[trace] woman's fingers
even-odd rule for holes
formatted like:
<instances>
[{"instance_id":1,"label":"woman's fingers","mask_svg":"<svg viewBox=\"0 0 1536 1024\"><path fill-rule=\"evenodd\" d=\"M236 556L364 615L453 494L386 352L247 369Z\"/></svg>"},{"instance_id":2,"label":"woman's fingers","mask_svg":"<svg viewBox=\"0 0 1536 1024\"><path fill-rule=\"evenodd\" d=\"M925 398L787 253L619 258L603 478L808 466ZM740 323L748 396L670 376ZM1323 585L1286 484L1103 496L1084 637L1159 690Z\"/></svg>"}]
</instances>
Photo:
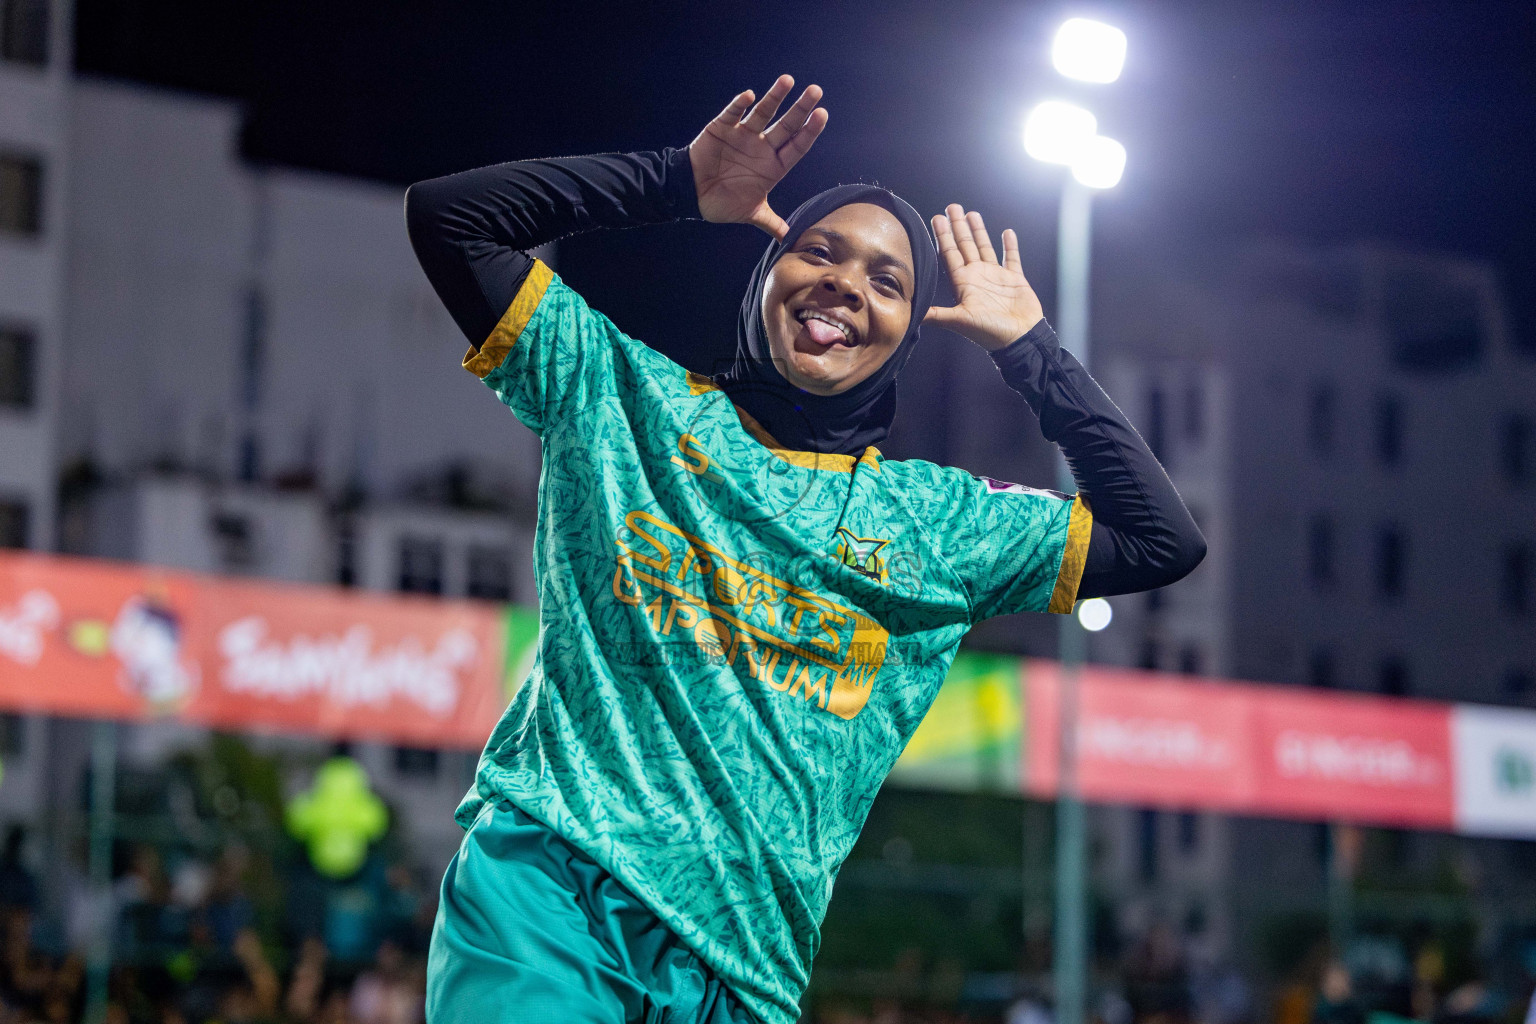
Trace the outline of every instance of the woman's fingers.
<instances>
[{"instance_id":1,"label":"woman's fingers","mask_svg":"<svg viewBox=\"0 0 1536 1024\"><path fill-rule=\"evenodd\" d=\"M997 264L998 260L985 227L982 216L977 212L973 211L968 213L966 219L981 259L989 263Z\"/></svg>"},{"instance_id":2,"label":"woman's fingers","mask_svg":"<svg viewBox=\"0 0 1536 1024\"><path fill-rule=\"evenodd\" d=\"M817 85L812 84L806 88L793 106L763 133L765 138L776 150L780 148L808 124L809 119L822 95L822 89Z\"/></svg>"},{"instance_id":3,"label":"woman's fingers","mask_svg":"<svg viewBox=\"0 0 1536 1024\"><path fill-rule=\"evenodd\" d=\"M737 95L713 120L713 124L726 128L730 128L737 125L746 111L753 101L754 95L751 90L745 90Z\"/></svg>"},{"instance_id":4,"label":"woman's fingers","mask_svg":"<svg viewBox=\"0 0 1536 1024\"><path fill-rule=\"evenodd\" d=\"M811 111L803 127L790 137L778 152L785 173L801 159L814 143L828 122L829 115L825 108L817 108Z\"/></svg>"},{"instance_id":5,"label":"woman's fingers","mask_svg":"<svg viewBox=\"0 0 1536 1024\"><path fill-rule=\"evenodd\" d=\"M976 262L981 258L965 216L965 210L958 204L950 204L946 210L956 245L965 263Z\"/></svg>"},{"instance_id":6,"label":"woman's fingers","mask_svg":"<svg viewBox=\"0 0 1536 1024\"><path fill-rule=\"evenodd\" d=\"M932 306L927 310L923 319L923 325L931 325L943 328L962 322L964 318L959 315L960 311L959 307L946 307Z\"/></svg>"},{"instance_id":7,"label":"woman's fingers","mask_svg":"<svg viewBox=\"0 0 1536 1024\"><path fill-rule=\"evenodd\" d=\"M1011 229L1005 229L1002 235L1004 250L1003 267L1022 274L1022 266L1016 233Z\"/></svg>"},{"instance_id":8,"label":"woman's fingers","mask_svg":"<svg viewBox=\"0 0 1536 1024\"><path fill-rule=\"evenodd\" d=\"M753 107L742 121L742 126L759 133L763 132L778 109L783 99L788 95L794 84L793 78L786 74L779 77L767 93Z\"/></svg>"},{"instance_id":9,"label":"woman's fingers","mask_svg":"<svg viewBox=\"0 0 1536 1024\"><path fill-rule=\"evenodd\" d=\"M753 212L748 222L765 231L779 241L783 241L789 232L788 224L765 201Z\"/></svg>"},{"instance_id":10,"label":"woman's fingers","mask_svg":"<svg viewBox=\"0 0 1536 1024\"><path fill-rule=\"evenodd\" d=\"M959 250L948 218L943 215L934 215L932 222L939 253L948 273L952 276L965 266L965 259Z\"/></svg>"}]
</instances>

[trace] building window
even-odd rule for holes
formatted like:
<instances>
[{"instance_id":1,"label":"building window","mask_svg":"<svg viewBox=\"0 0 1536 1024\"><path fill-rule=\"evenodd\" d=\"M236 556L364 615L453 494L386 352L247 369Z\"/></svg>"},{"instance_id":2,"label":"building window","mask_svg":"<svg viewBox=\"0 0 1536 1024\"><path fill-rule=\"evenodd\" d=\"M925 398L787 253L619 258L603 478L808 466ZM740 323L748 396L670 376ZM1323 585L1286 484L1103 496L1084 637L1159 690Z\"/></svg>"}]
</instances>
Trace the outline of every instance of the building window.
<instances>
[{"instance_id":1,"label":"building window","mask_svg":"<svg viewBox=\"0 0 1536 1024\"><path fill-rule=\"evenodd\" d=\"M1332 653L1324 649L1317 649L1311 653L1308 666L1308 681L1311 686L1323 689L1331 689L1337 687L1336 665Z\"/></svg>"},{"instance_id":2,"label":"building window","mask_svg":"<svg viewBox=\"0 0 1536 1024\"><path fill-rule=\"evenodd\" d=\"M251 570L255 564L255 542L253 525L249 516L227 511L218 511L211 516L210 527L224 571L243 572Z\"/></svg>"},{"instance_id":3,"label":"building window","mask_svg":"<svg viewBox=\"0 0 1536 1024\"><path fill-rule=\"evenodd\" d=\"M1147 413L1145 423L1146 430L1145 439L1154 456L1166 467L1169 462L1168 453L1166 449L1166 414L1164 394L1160 387L1154 387L1149 389L1146 395L1146 405Z\"/></svg>"},{"instance_id":4,"label":"building window","mask_svg":"<svg viewBox=\"0 0 1536 1024\"><path fill-rule=\"evenodd\" d=\"M1531 670L1524 668L1510 668L1505 671L1501 681L1501 688L1503 697L1508 700L1525 702L1536 687L1536 679Z\"/></svg>"},{"instance_id":5,"label":"building window","mask_svg":"<svg viewBox=\"0 0 1536 1024\"><path fill-rule=\"evenodd\" d=\"M1321 589L1331 585L1335 577L1335 532L1332 520L1324 514L1314 514L1309 523L1307 549L1309 578L1315 587Z\"/></svg>"},{"instance_id":6,"label":"building window","mask_svg":"<svg viewBox=\"0 0 1536 1024\"><path fill-rule=\"evenodd\" d=\"M1499 459L1503 474L1510 483L1516 485L1526 485L1536 478L1536 424L1529 415L1511 414L1504 418L1500 432Z\"/></svg>"},{"instance_id":7,"label":"building window","mask_svg":"<svg viewBox=\"0 0 1536 1024\"><path fill-rule=\"evenodd\" d=\"M265 294L259 286L251 286L245 292L242 310L242 340L240 358L240 395L243 407L247 410L256 410L261 402L265 360L267 317Z\"/></svg>"},{"instance_id":8,"label":"building window","mask_svg":"<svg viewBox=\"0 0 1536 1024\"><path fill-rule=\"evenodd\" d=\"M1337 397L1334 387L1328 384L1318 384L1313 386L1309 397L1308 408L1307 432L1309 447L1314 454L1322 456L1330 455L1334 451L1336 439Z\"/></svg>"},{"instance_id":9,"label":"building window","mask_svg":"<svg viewBox=\"0 0 1536 1024\"><path fill-rule=\"evenodd\" d=\"M358 585L358 565L359 547L355 523L347 518L337 531L337 570L336 581L340 586L349 588Z\"/></svg>"},{"instance_id":10,"label":"building window","mask_svg":"<svg viewBox=\"0 0 1536 1024\"><path fill-rule=\"evenodd\" d=\"M1191 812L1181 812L1178 816L1178 831L1179 845L1182 852L1186 854L1192 854L1197 850L1199 843L1199 830L1200 818L1198 814Z\"/></svg>"},{"instance_id":11,"label":"building window","mask_svg":"<svg viewBox=\"0 0 1536 1024\"><path fill-rule=\"evenodd\" d=\"M1375 437L1378 459L1383 466L1393 467L1399 465L1402 459L1403 451L1404 414L1401 400L1393 395L1378 396L1375 407Z\"/></svg>"},{"instance_id":12,"label":"building window","mask_svg":"<svg viewBox=\"0 0 1536 1024\"><path fill-rule=\"evenodd\" d=\"M254 434L248 432L242 436L239 443L237 475L240 482L258 482L261 474L261 450L259 441Z\"/></svg>"},{"instance_id":13,"label":"building window","mask_svg":"<svg viewBox=\"0 0 1536 1024\"><path fill-rule=\"evenodd\" d=\"M1408 671L1406 664L1400 657L1390 656L1382 659L1378 667L1378 689L1381 693L1391 696L1403 696L1407 693L1409 684Z\"/></svg>"},{"instance_id":14,"label":"building window","mask_svg":"<svg viewBox=\"0 0 1536 1024\"><path fill-rule=\"evenodd\" d=\"M0 0L0 59L13 62L39 66L46 65L48 52L49 0Z\"/></svg>"},{"instance_id":15,"label":"building window","mask_svg":"<svg viewBox=\"0 0 1536 1024\"><path fill-rule=\"evenodd\" d=\"M40 160L11 153L0 153L0 234L35 236L41 231L42 194L42 166Z\"/></svg>"},{"instance_id":16,"label":"building window","mask_svg":"<svg viewBox=\"0 0 1536 1024\"><path fill-rule=\"evenodd\" d=\"M1199 675L1203 668L1203 659L1202 652L1199 646L1195 644L1186 644L1181 647L1179 654L1179 672L1188 675Z\"/></svg>"},{"instance_id":17,"label":"building window","mask_svg":"<svg viewBox=\"0 0 1536 1024\"><path fill-rule=\"evenodd\" d=\"M1203 387L1198 383L1190 383L1185 390L1183 434L1188 441L1199 442L1204 434L1205 414L1205 397Z\"/></svg>"},{"instance_id":18,"label":"building window","mask_svg":"<svg viewBox=\"0 0 1536 1024\"><path fill-rule=\"evenodd\" d=\"M440 762L439 751L432 749L400 746L394 749L394 766L397 774L423 779L431 779L436 777Z\"/></svg>"},{"instance_id":19,"label":"building window","mask_svg":"<svg viewBox=\"0 0 1536 1024\"><path fill-rule=\"evenodd\" d=\"M1145 592L1145 608L1148 613L1156 613L1165 607L1167 603L1163 588L1156 588Z\"/></svg>"},{"instance_id":20,"label":"building window","mask_svg":"<svg viewBox=\"0 0 1536 1024\"><path fill-rule=\"evenodd\" d=\"M468 572L467 597L504 602L511 600L511 555L505 548L484 545L471 545L468 554Z\"/></svg>"},{"instance_id":21,"label":"building window","mask_svg":"<svg viewBox=\"0 0 1536 1024\"><path fill-rule=\"evenodd\" d=\"M28 523L28 509L25 502L18 500L10 500L0 499L0 548L25 548Z\"/></svg>"},{"instance_id":22,"label":"building window","mask_svg":"<svg viewBox=\"0 0 1536 1024\"><path fill-rule=\"evenodd\" d=\"M444 550L441 540L411 537L401 539L399 550L399 567L398 588L401 592L440 595L443 589Z\"/></svg>"},{"instance_id":23,"label":"building window","mask_svg":"<svg viewBox=\"0 0 1536 1024\"><path fill-rule=\"evenodd\" d=\"M1155 671L1159 668L1160 655L1158 643L1156 639L1149 637L1144 639L1141 645L1138 661L1138 667L1144 670Z\"/></svg>"},{"instance_id":24,"label":"building window","mask_svg":"<svg viewBox=\"0 0 1536 1024\"><path fill-rule=\"evenodd\" d=\"M1378 530L1376 550L1377 586L1379 595L1389 598L1400 597L1405 589L1407 546L1405 535L1397 525L1386 525Z\"/></svg>"},{"instance_id":25,"label":"building window","mask_svg":"<svg viewBox=\"0 0 1536 1024\"><path fill-rule=\"evenodd\" d=\"M13 500L0 500L0 548L26 548L28 544L29 510L25 502Z\"/></svg>"},{"instance_id":26,"label":"building window","mask_svg":"<svg viewBox=\"0 0 1536 1024\"><path fill-rule=\"evenodd\" d=\"M7 758L21 756L25 751L26 720L21 714L6 713L0 715L0 754Z\"/></svg>"},{"instance_id":27,"label":"building window","mask_svg":"<svg viewBox=\"0 0 1536 1024\"><path fill-rule=\"evenodd\" d=\"M1475 365L1483 350L1483 303L1477 287L1468 282L1458 281L1427 266L1408 266L1391 269L1382 280L1382 312L1391 358L1397 367L1412 371L1440 373L1456 372Z\"/></svg>"},{"instance_id":28,"label":"building window","mask_svg":"<svg viewBox=\"0 0 1536 1024\"><path fill-rule=\"evenodd\" d=\"M1157 810L1145 808L1138 810L1139 870L1141 881L1145 883L1155 882L1158 874L1158 830L1159 814Z\"/></svg>"},{"instance_id":29,"label":"building window","mask_svg":"<svg viewBox=\"0 0 1536 1024\"><path fill-rule=\"evenodd\" d=\"M1503 552L1500 579L1501 604L1508 611L1521 616L1530 612L1532 603L1532 573L1536 563L1531 544L1520 542L1506 545Z\"/></svg>"},{"instance_id":30,"label":"building window","mask_svg":"<svg viewBox=\"0 0 1536 1024\"><path fill-rule=\"evenodd\" d=\"M12 325L0 325L0 407L15 409L30 409L34 402L35 346L35 335L28 329Z\"/></svg>"}]
</instances>

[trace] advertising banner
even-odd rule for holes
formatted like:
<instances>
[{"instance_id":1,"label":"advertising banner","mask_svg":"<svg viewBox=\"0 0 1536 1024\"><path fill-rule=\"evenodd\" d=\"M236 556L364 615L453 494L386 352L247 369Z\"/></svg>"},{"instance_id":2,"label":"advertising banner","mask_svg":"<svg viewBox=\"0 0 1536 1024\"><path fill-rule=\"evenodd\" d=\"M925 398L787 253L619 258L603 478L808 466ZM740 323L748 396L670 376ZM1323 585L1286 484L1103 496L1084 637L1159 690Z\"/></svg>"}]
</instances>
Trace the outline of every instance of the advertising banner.
<instances>
[{"instance_id":1,"label":"advertising banner","mask_svg":"<svg viewBox=\"0 0 1536 1024\"><path fill-rule=\"evenodd\" d=\"M15 712L142 720L166 716L222 728L287 730L432 747L479 748L537 661L538 614L522 607L212 577L130 564L0 551L0 708ZM1087 665L1078 674L1076 731L1078 791L1086 800L1459 831L1536 839L1536 712L1277 687ZM1055 662L960 651L931 709L894 766L892 781L912 786L1056 795L1060 781L1061 667Z\"/></svg>"},{"instance_id":2,"label":"advertising banner","mask_svg":"<svg viewBox=\"0 0 1536 1024\"><path fill-rule=\"evenodd\" d=\"M406 745L480 747L504 705L506 614L498 605L363 593L332 588L237 581L116 563L0 553L0 705L16 711L129 719L172 717L225 728L270 728L382 739Z\"/></svg>"},{"instance_id":3,"label":"advertising banner","mask_svg":"<svg viewBox=\"0 0 1536 1024\"><path fill-rule=\"evenodd\" d=\"M1087 800L1227 811L1268 816L1323 818L1445 829L1452 827L1456 792L1449 704L1250 685L1092 666L1079 671L1077 734L1079 793ZM1024 790L1042 796L1054 795L1059 788L1060 668L1052 662L1032 662L1027 677L1028 736Z\"/></svg>"},{"instance_id":4,"label":"advertising banner","mask_svg":"<svg viewBox=\"0 0 1536 1024\"><path fill-rule=\"evenodd\" d=\"M1456 830L1473 834L1536 839L1536 711L1462 705L1457 705L1451 715L1456 757Z\"/></svg>"},{"instance_id":5,"label":"advertising banner","mask_svg":"<svg viewBox=\"0 0 1536 1024\"><path fill-rule=\"evenodd\" d=\"M1345 695L1245 686L1253 695L1260 769L1253 813L1306 818L1326 817L1363 822L1445 829L1452 828L1455 791L1448 705L1364 695Z\"/></svg>"},{"instance_id":6,"label":"advertising banner","mask_svg":"<svg viewBox=\"0 0 1536 1024\"><path fill-rule=\"evenodd\" d=\"M482 746L504 706L501 683L503 617L499 608L486 604L305 587L203 580L189 642L195 662L203 668L203 684L187 701L186 718L229 727L251 726L324 732L329 735L386 736L404 745Z\"/></svg>"},{"instance_id":7,"label":"advertising banner","mask_svg":"<svg viewBox=\"0 0 1536 1024\"><path fill-rule=\"evenodd\" d=\"M1202 682L1184 682L1154 673L1096 667L1080 672L1077 740L1079 793L1087 800L1235 810L1252 806L1256 770L1252 739L1252 700L1243 690ZM1055 662L1031 661L1028 676L1029 741L1027 790L1041 795L1053 794L1058 788L1060 691L1060 668Z\"/></svg>"},{"instance_id":8,"label":"advertising banner","mask_svg":"<svg viewBox=\"0 0 1536 1024\"><path fill-rule=\"evenodd\" d=\"M187 617L196 606L195 585L189 577L143 567L0 552L0 701L12 711L100 717L135 718L178 711L201 684L201 669L186 648Z\"/></svg>"},{"instance_id":9,"label":"advertising banner","mask_svg":"<svg viewBox=\"0 0 1536 1024\"><path fill-rule=\"evenodd\" d=\"M1019 791L1023 720L1022 679L1025 663L1016 657L963 651L957 655L935 701L898 760L890 778L902 785L963 791Z\"/></svg>"}]
</instances>

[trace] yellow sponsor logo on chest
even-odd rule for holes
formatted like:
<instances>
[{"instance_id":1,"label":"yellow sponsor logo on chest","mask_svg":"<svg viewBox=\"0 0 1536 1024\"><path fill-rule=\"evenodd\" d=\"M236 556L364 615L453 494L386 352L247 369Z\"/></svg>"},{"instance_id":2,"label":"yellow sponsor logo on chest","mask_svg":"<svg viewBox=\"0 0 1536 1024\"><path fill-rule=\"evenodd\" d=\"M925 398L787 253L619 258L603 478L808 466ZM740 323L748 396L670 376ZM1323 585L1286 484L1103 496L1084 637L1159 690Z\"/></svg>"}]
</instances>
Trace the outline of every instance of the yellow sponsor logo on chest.
<instances>
[{"instance_id":1,"label":"yellow sponsor logo on chest","mask_svg":"<svg viewBox=\"0 0 1536 1024\"><path fill-rule=\"evenodd\" d=\"M659 638L683 634L706 656L734 667L740 662L746 674L789 696L797 696L844 719L852 719L864 708L885 657L888 633L880 624L859 611L788 582L646 512L636 510L624 518L632 540L619 539L612 589L618 601L642 608Z\"/></svg>"}]
</instances>

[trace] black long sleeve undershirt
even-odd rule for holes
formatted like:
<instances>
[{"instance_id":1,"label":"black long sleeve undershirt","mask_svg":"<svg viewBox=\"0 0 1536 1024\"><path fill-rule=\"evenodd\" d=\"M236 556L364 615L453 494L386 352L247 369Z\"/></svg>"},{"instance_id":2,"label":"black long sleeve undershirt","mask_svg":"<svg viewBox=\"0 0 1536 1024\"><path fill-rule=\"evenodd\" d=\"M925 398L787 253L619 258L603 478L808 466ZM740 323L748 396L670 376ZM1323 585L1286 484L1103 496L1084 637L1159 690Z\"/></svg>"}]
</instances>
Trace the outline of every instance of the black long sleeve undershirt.
<instances>
[{"instance_id":1,"label":"black long sleeve undershirt","mask_svg":"<svg viewBox=\"0 0 1536 1024\"><path fill-rule=\"evenodd\" d=\"M699 215L688 151L667 149L659 153L613 154L504 163L418 183L408 190L405 206L409 238L426 275L469 342L476 347L491 333L533 265L525 251L573 233L600 228L625 228ZM1043 320L1022 337L992 355L1007 384L1022 395L1038 417L1044 436L1062 448L1080 492L1094 513L1089 549L1078 594L1080 598L1135 592L1168 585L1188 574L1205 557L1205 541L1164 471L1136 430L1072 355L1060 349L1053 329Z\"/></svg>"}]
</instances>

